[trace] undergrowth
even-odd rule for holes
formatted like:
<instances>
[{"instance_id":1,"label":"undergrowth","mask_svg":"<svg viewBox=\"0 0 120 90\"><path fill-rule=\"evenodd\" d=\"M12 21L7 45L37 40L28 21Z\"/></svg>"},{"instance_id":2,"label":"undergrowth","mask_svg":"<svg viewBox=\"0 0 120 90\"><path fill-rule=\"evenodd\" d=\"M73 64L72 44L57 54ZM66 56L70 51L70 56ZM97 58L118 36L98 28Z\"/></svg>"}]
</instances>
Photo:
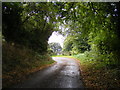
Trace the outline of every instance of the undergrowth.
<instances>
[{"instance_id":1,"label":"undergrowth","mask_svg":"<svg viewBox=\"0 0 120 90\"><path fill-rule=\"evenodd\" d=\"M26 78L26 76L33 72L40 70L41 68L51 64L54 62L50 56L46 54L45 55L41 55L38 53L33 51L33 50L26 48L23 46L19 45L15 45L11 43L8 43L4 42L2 46L2 76L3 88L6 87L10 87L15 84Z\"/></svg>"},{"instance_id":2,"label":"undergrowth","mask_svg":"<svg viewBox=\"0 0 120 90\"><path fill-rule=\"evenodd\" d=\"M86 54L80 54L72 56L76 58L79 60L80 60L80 64L81 72L83 79L83 80L85 84L86 88L120 88L120 79L119 74L120 76L120 70L117 68L110 68L104 63L100 61L96 61L88 59L89 58L84 55Z\"/></svg>"}]
</instances>

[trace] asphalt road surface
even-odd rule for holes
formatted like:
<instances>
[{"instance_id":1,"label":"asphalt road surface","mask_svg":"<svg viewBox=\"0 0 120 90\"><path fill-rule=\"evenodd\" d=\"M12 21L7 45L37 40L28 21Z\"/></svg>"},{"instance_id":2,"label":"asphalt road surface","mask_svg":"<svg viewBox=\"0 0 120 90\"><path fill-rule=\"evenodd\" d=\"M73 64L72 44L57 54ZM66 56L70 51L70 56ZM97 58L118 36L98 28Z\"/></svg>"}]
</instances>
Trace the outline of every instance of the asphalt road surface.
<instances>
[{"instance_id":1,"label":"asphalt road surface","mask_svg":"<svg viewBox=\"0 0 120 90\"><path fill-rule=\"evenodd\" d=\"M80 70L79 63L75 60L70 58L60 57L53 57L53 58L57 63L51 66L46 68L34 73L35 74L30 75L28 79L25 81L13 87L16 88L84 88L83 82L82 82L80 74Z\"/></svg>"}]
</instances>

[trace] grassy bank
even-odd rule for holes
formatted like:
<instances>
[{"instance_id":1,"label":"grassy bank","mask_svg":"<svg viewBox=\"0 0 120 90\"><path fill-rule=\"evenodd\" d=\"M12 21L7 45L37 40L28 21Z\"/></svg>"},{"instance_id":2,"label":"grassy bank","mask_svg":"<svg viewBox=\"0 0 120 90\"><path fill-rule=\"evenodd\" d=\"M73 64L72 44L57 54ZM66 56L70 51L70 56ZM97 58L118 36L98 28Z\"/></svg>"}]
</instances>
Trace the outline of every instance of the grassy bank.
<instances>
[{"instance_id":1,"label":"grassy bank","mask_svg":"<svg viewBox=\"0 0 120 90\"><path fill-rule=\"evenodd\" d=\"M19 82L22 82L20 81L26 79L26 76L43 68L50 65L51 64L55 63L54 62L50 56L46 54L44 55L40 55L40 54L33 51L32 50L19 45L15 45L11 43L3 43L2 50L2 77L3 87L10 87L15 84Z\"/></svg>"},{"instance_id":2,"label":"grassy bank","mask_svg":"<svg viewBox=\"0 0 120 90\"><path fill-rule=\"evenodd\" d=\"M111 69L107 67L106 66L104 63L97 61L96 62L91 60L92 61L85 60L85 58L84 54L80 54L78 55L72 56L78 59L79 61L80 59L80 66L83 79L85 84L87 88L117 88L119 87L120 89L120 79L119 74L120 76L120 70L116 68L112 69Z\"/></svg>"}]
</instances>

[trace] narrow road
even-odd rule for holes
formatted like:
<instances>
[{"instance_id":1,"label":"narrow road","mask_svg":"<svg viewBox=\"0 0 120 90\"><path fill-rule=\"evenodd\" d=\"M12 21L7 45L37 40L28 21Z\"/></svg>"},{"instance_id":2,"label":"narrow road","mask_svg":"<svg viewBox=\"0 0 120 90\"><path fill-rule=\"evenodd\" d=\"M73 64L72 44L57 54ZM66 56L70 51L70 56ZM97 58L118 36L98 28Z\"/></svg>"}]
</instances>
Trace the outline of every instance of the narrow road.
<instances>
[{"instance_id":1,"label":"narrow road","mask_svg":"<svg viewBox=\"0 0 120 90\"><path fill-rule=\"evenodd\" d=\"M54 65L46 68L37 72L32 75L24 82L20 84L15 86L14 88L84 88L84 86L81 79L79 65L76 60L70 58L60 57L53 57L53 58L57 63Z\"/></svg>"}]
</instances>

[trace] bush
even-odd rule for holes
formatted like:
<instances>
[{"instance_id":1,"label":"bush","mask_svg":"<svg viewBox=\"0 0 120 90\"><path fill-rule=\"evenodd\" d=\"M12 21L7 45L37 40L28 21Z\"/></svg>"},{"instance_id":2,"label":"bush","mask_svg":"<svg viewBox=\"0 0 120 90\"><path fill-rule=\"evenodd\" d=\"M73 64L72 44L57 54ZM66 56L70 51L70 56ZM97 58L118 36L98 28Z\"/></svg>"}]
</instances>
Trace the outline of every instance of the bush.
<instances>
[{"instance_id":1,"label":"bush","mask_svg":"<svg viewBox=\"0 0 120 90\"><path fill-rule=\"evenodd\" d=\"M41 55L36 52L34 52L34 51L23 46L12 43L9 43L3 42L3 44L2 51L3 49L2 56L2 67L3 71L2 69L3 73L2 71L3 75L3 87L8 87L13 84L15 84L15 83L20 81L20 78L24 78L24 77L32 72L34 72L34 71L37 67L39 71L39 67L41 67L45 65L50 64L54 62L50 56L46 54L45 55Z\"/></svg>"}]
</instances>

